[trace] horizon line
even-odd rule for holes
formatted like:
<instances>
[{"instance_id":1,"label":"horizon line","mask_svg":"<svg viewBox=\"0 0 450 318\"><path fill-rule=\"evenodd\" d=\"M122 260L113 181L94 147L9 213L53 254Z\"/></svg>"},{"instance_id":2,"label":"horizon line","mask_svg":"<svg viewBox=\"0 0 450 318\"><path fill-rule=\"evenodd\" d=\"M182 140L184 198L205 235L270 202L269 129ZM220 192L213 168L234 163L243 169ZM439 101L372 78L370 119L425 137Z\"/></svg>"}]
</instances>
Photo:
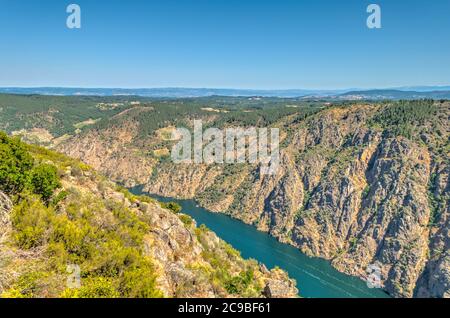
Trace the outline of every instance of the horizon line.
<instances>
[{"instance_id":1,"label":"horizon line","mask_svg":"<svg viewBox=\"0 0 450 318\"><path fill-rule=\"evenodd\" d=\"M390 90L412 88L441 88L450 87L450 82L449 84L429 85L408 85L396 86L374 87L357 87L335 88L247 88L225 87L221 87L181 86L165 86L143 87L123 87L79 86L45 86L47 85L39 86L0 86L0 89L32 89L47 88L78 89L112 89L131 90L174 89L192 89L205 90L209 89L214 90L236 90L259 91L341 91L348 90L346 91L359 90Z\"/></svg>"}]
</instances>

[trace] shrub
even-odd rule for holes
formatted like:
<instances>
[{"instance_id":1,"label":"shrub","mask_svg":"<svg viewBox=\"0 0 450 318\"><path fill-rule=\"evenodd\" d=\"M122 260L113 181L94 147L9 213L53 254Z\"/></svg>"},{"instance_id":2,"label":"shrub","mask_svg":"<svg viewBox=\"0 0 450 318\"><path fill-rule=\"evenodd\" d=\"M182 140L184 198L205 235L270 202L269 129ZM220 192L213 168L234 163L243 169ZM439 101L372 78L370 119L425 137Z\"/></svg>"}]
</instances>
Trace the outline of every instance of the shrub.
<instances>
[{"instance_id":1,"label":"shrub","mask_svg":"<svg viewBox=\"0 0 450 318\"><path fill-rule=\"evenodd\" d=\"M30 181L33 192L41 196L44 202L48 203L54 192L57 188L62 187L59 179L57 170L55 166L47 164L42 164L35 167L31 172L31 177Z\"/></svg>"},{"instance_id":2,"label":"shrub","mask_svg":"<svg viewBox=\"0 0 450 318\"><path fill-rule=\"evenodd\" d=\"M146 261L140 267L127 269L124 273L121 280L120 289L123 296L133 298L159 298L163 297L163 295L156 285L156 276L153 267L150 262Z\"/></svg>"},{"instance_id":3,"label":"shrub","mask_svg":"<svg viewBox=\"0 0 450 318\"><path fill-rule=\"evenodd\" d=\"M254 279L254 274L253 270L249 269L240 273L238 276L235 276L230 279L226 282L225 283L225 289L231 294L244 294L251 284Z\"/></svg>"},{"instance_id":4,"label":"shrub","mask_svg":"<svg viewBox=\"0 0 450 318\"><path fill-rule=\"evenodd\" d=\"M227 243L224 243L224 249L228 256L230 257L239 258L241 256L239 251L232 247L233 246Z\"/></svg>"},{"instance_id":5,"label":"shrub","mask_svg":"<svg viewBox=\"0 0 450 318\"><path fill-rule=\"evenodd\" d=\"M180 219L185 225L190 226L192 225L194 221L193 220L189 215L184 214L180 214L179 217Z\"/></svg>"},{"instance_id":6,"label":"shrub","mask_svg":"<svg viewBox=\"0 0 450 318\"><path fill-rule=\"evenodd\" d=\"M40 246L45 240L45 235L51 221L51 217L52 213L51 209L44 206L40 199L33 195L29 195L17 205L14 208L11 215L11 220L16 231L15 236L16 242L21 248L28 249Z\"/></svg>"},{"instance_id":7,"label":"shrub","mask_svg":"<svg viewBox=\"0 0 450 318\"><path fill-rule=\"evenodd\" d=\"M8 298L12 299L27 298L27 296L22 294L19 289L12 288L6 291L1 294L0 293L0 298L4 298L8 299Z\"/></svg>"},{"instance_id":8,"label":"shrub","mask_svg":"<svg viewBox=\"0 0 450 318\"><path fill-rule=\"evenodd\" d=\"M66 250L70 253L75 253L81 256L86 256L87 253L82 253L83 243L83 239L87 234L89 230L89 226L83 226L78 222L74 222L61 215L54 218L53 225L53 230L51 236L51 241L55 243L63 243Z\"/></svg>"},{"instance_id":9,"label":"shrub","mask_svg":"<svg viewBox=\"0 0 450 318\"><path fill-rule=\"evenodd\" d=\"M37 272L28 272L23 274L19 277L17 281L11 289L1 295L2 298L31 298L35 296L39 291L42 287L41 281L47 277L48 277L48 273L36 271Z\"/></svg>"},{"instance_id":10,"label":"shrub","mask_svg":"<svg viewBox=\"0 0 450 318\"><path fill-rule=\"evenodd\" d=\"M26 149L25 145L15 138L10 138L4 133L0 131L0 190L9 194L16 194L22 191L26 187L28 179L28 174L33 165L33 159Z\"/></svg>"},{"instance_id":11,"label":"shrub","mask_svg":"<svg viewBox=\"0 0 450 318\"><path fill-rule=\"evenodd\" d=\"M182 208L178 203L172 202L168 202L166 203L161 203L161 207L166 209L170 210L175 213L180 213L182 209Z\"/></svg>"},{"instance_id":12,"label":"shrub","mask_svg":"<svg viewBox=\"0 0 450 318\"><path fill-rule=\"evenodd\" d=\"M194 231L198 240L200 241L205 234L210 231L205 224L202 224L196 228L195 229Z\"/></svg>"},{"instance_id":13,"label":"shrub","mask_svg":"<svg viewBox=\"0 0 450 318\"><path fill-rule=\"evenodd\" d=\"M56 207L60 202L65 200L69 194L68 192L63 190L51 201L51 205Z\"/></svg>"},{"instance_id":14,"label":"shrub","mask_svg":"<svg viewBox=\"0 0 450 318\"><path fill-rule=\"evenodd\" d=\"M91 277L84 280L82 287L73 294L72 297L87 298L116 298L120 296L119 292L114 288L114 284L112 280L108 278L102 277Z\"/></svg>"}]
</instances>

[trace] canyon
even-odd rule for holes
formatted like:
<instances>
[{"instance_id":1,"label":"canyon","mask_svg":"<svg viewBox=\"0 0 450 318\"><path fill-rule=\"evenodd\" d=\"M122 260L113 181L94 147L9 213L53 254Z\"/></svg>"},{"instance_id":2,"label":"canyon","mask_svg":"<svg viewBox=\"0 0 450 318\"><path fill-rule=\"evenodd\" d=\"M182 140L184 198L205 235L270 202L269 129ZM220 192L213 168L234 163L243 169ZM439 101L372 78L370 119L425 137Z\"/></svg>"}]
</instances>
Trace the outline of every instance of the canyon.
<instances>
[{"instance_id":1,"label":"canyon","mask_svg":"<svg viewBox=\"0 0 450 318\"><path fill-rule=\"evenodd\" d=\"M389 115L390 105L375 103L329 108L298 122L288 116L273 125L290 132L281 138L281 169L273 176L258 175L258 167L253 165L207 165L203 164L175 165L169 161L157 162L138 155L133 151L140 127L125 121L102 130L93 130L77 136L58 146L59 150L84 161L120 182L130 186L142 184L145 191L163 196L194 199L210 210L230 215L269 233L281 241L295 246L308 255L329 259L336 268L348 274L364 277L368 266L374 263L381 268L383 288L392 295L398 297L448 297L450 284L449 225L449 167L448 163L449 103L434 103L424 112L431 112L428 117L417 122L412 119L411 135L405 136L397 132L395 124L381 122L382 115Z\"/></svg>"},{"instance_id":2,"label":"canyon","mask_svg":"<svg viewBox=\"0 0 450 318\"><path fill-rule=\"evenodd\" d=\"M142 101L139 107L130 106L107 115L97 123L67 136L61 141L61 134L51 131L55 141L45 145L81 160L125 187L143 186L143 190L160 196L194 200L210 211L227 214L271 235L281 242L292 245L307 255L320 257L330 261L335 268L344 273L365 278L372 267L379 268L382 288L394 297L450 297L450 227L449 136L450 102L443 100L390 101L374 102L303 102L293 99L258 99L214 97L207 99L191 99L160 101ZM258 163L224 164L174 164L168 155L176 141L163 136L174 127L193 128L193 120L203 120L206 128L215 127L221 129L253 126L280 129L280 167L274 175L262 175ZM206 107L224 110L220 112L205 111Z\"/></svg>"}]
</instances>

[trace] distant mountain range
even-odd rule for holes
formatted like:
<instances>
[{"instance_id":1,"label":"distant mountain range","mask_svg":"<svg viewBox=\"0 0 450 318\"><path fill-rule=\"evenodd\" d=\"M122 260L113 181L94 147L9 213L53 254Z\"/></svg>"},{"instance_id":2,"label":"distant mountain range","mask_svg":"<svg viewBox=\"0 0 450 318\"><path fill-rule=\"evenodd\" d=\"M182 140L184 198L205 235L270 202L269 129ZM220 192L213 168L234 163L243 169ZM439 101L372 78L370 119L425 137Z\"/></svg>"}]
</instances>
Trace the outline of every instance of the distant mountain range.
<instances>
[{"instance_id":1,"label":"distant mountain range","mask_svg":"<svg viewBox=\"0 0 450 318\"><path fill-rule=\"evenodd\" d=\"M382 100L387 99L391 100L408 99L450 99L450 90L446 90L426 91L408 91L389 89L391 90L377 90L355 91L347 92L333 97L333 98L345 100Z\"/></svg>"},{"instance_id":2,"label":"distant mountain range","mask_svg":"<svg viewBox=\"0 0 450 318\"><path fill-rule=\"evenodd\" d=\"M389 89L374 89L366 90L360 89L324 90L293 89L285 90L263 90L241 89L199 88L142 88L134 89L112 88L74 88L52 87L37 87L33 88L15 87L8 87L0 88L0 93L19 94L60 95L66 96L75 95L98 96L133 96L171 98L204 97L211 96L249 96L272 97L314 99L320 98L325 99L351 100L370 99L380 100L381 99L418 99L422 98L443 99L450 99L450 86L413 86L409 87L401 87Z\"/></svg>"}]
</instances>

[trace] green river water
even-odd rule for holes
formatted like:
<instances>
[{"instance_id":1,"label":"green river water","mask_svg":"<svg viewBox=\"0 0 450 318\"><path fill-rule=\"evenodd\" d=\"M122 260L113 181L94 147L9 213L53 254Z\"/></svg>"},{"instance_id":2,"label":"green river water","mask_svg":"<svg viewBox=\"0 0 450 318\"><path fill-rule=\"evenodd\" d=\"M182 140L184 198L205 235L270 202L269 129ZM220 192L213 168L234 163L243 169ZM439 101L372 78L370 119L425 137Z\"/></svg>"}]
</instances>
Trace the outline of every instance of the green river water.
<instances>
[{"instance_id":1,"label":"green river water","mask_svg":"<svg viewBox=\"0 0 450 318\"><path fill-rule=\"evenodd\" d=\"M308 257L293 246L281 243L267 234L259 231L254 227L223 214L212 213L205 209L200 207L192 200L180 200L149 195L162 202L174 201L181 205L184 213L189 215L195 219L198 225L204 224L225 241L241 252L243 258L253 258L271 268L278 266L288 272L290 277L297 281L297 286L302 297L321 298L376 298L389 297L385 292L379 289L369 288L363 280L339 272L331 266L328 261L318 258ZM136 188L131 191L140 194L140 190Z\"/></svg>"}]
</instances>

